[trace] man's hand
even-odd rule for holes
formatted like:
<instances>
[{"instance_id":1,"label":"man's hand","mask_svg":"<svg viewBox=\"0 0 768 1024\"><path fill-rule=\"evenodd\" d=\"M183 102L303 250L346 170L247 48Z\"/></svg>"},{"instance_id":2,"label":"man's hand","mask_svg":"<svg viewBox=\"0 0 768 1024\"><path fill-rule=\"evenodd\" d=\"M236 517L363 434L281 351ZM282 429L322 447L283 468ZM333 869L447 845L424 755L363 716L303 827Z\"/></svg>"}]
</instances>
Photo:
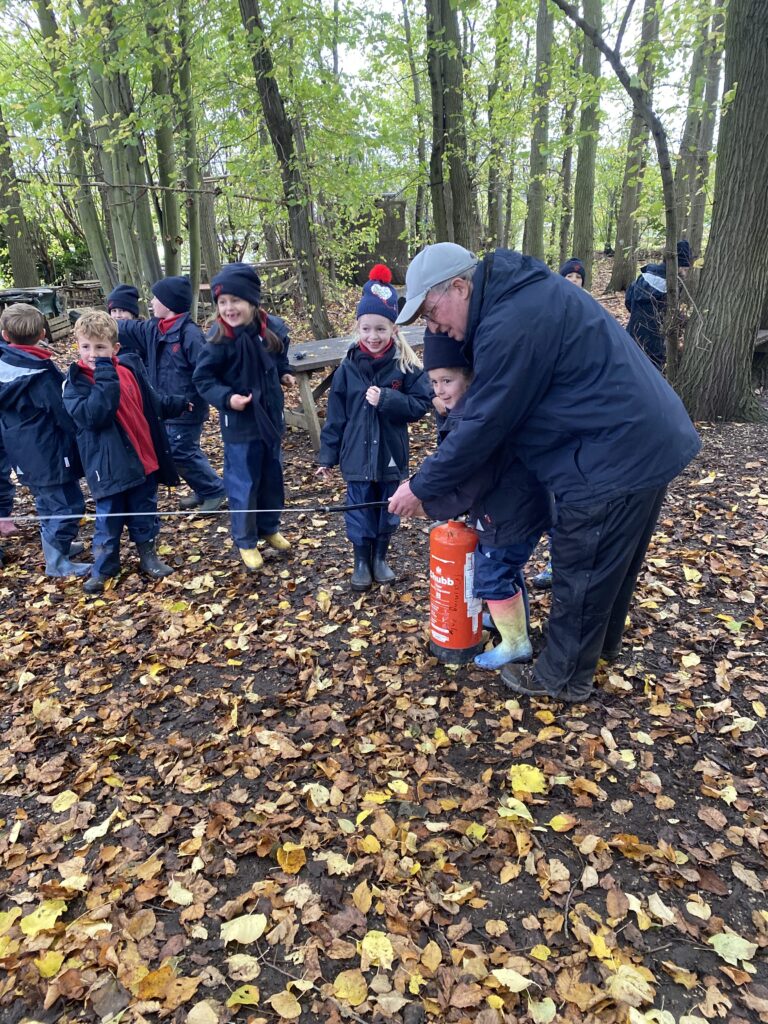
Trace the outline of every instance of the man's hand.
<instances>
[{"instance_id":1,"label":"man's hand","mask_svg":"<svg viewBox=\"0 0 768 1024\"><path fill-rule=\"evenodd\" d=\"M406 518L418 516L424 517L425 513L420 501L412 492L409 481L404 481L390 499L388 507L389 512Z\"/></svg>"},{"instance_id":2,"label":"man's hand","mask_svg":"<svg viewBox=\"0 0 768 1024\"><path fill-rule=\"evenodd\" d=\"M245 395L237 394L230 395L229 402L230 408L236 411L243 411L252 399L252 394Z\"/></svg>"}]
</instances>

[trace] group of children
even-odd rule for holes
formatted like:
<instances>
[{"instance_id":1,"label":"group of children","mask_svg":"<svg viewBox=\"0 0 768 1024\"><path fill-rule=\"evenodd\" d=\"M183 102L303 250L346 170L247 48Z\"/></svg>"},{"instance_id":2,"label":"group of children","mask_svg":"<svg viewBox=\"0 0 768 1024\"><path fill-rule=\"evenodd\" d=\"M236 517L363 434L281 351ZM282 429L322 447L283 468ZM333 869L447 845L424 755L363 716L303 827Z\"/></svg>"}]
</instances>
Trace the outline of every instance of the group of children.
<instances>
[{"instance_id":1,"label":"group of children","mask_svg":"<svg viewBox=\"0 0 768 1024\"><path fill-rule=\"evenodd\" d=\"M108 296L108 312L86 311L73 325L79 359L63 375L45 342L45 322L37 309L21 303L10 307L0 316L0 434L17 478L33 491L48 576L87 576L85 591L98 594L120 570L120 539L124 527L137 547L141 571L156 579L174 571L156 555L158 483L176 485L180 475L191 488L180 507L214 512L229 500L232 539L249 571L261 568L260 540L279 552L291 549L279 526L284 493L281 445L284 428L282 384L291 383L286 325L262 309L260 280L253 266L237 262L224 267L210 282L217 315L206 337L190 317L191 291L187 278L169 276L153 284L152 318L140 320L138 290L121 284ZM358 302L356 339L333 377L316 473L326 481L337 464L347 485L345 523L354 554L351 588L359 593L396 578L387 561L388 546L399 521L385 504L408 473L408 426L436 409L439 440L459 422L473 370L461 345L445 335L425 334L423 365L397 329L398 299L387 267L375 266ZM466 514L480 536L474 582L476 595L485 599L502 643L475 659L482 667L497 668L509 661L531 659L523 568L544 531L551 526L549 496L512 453L491 453L483 472L425 511L436 519ZM211 405L217 409L224 450L223 480L216 474L199 446L202 427ZM96 506L92 564L74 560L84 548L76 539L85 504L79 481L84 474ZM10 514L8 491L11 485L0 454L0 527ZM583 287L585 270L577 259L561 266L560 274Z\"/></svg>"}]
</instances>

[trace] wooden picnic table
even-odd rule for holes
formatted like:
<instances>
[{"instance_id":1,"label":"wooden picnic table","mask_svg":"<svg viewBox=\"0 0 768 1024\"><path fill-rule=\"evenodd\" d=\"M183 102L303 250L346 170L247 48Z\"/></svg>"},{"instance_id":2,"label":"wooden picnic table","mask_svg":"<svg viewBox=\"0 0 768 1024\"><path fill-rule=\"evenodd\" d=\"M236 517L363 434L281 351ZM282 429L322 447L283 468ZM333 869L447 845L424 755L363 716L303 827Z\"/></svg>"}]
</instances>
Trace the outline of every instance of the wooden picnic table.
<instances>
[{"instance_id":1,"label":"wooden picnic table","mask_svg":"<svg viewBox=\"0 0 768 1024\"><path fill-rule=\"evenodd\" d=\"M330 388L335 370L344 358L355 337L349 336L325 339L290 345L288 356L291 372L297 379L302 409L286 409L285 416L287 425L297 426L308 431L314 452L320 448L320 433L322 425L317 409L316 401ZM411 347L418 351L423 345L423 327L407 327L400 330ZM318 372L323 374L321 380L313 388L310 375Z\"/></svg>"}]
</instances>

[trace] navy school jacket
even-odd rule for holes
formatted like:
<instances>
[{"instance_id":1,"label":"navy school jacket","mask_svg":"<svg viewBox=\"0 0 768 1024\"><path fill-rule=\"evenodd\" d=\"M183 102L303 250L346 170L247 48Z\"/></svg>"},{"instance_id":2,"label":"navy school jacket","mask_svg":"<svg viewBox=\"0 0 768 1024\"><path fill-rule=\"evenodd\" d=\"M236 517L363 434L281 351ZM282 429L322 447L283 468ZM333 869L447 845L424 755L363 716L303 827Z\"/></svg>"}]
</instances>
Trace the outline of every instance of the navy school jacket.
<instances>
[{"instance_id":1,"label":"navy school jacket","mask_svg":"<svg viewBox=\"0 0 768 1024\"><path fill-rule=\"evenodd\" d=\"M116 416L120 395L119 377L111 359L97 358L92 384L77 364L71 364L64 386L64 405L77 426L77 441L88 484L94 498L103 498L125 491L144 482L146 475L142 462L124 430L117 422ZM121 354L118 361L133 373L140 387L144 414L147 420L159 466L157 477L159 483L174 486L180 482L170 453L168 438L160 420L170 416L178 417L187 397L159 395L151 386L141 360L133 353Z\"/></svg>"},{"instance_id":2,"label":"navy school jacket","mask_svg":"<svg viewBox=\"0 0 768 1024\"><path fill-rule=\"evenodd\" d=\"M619 323L588 294L552 272L541 261L502 248L482 259L474 275L465 342L474 371L462 420L413 478L412 490L423 501L450 492L480 468L490 452L504 443L513 444L521 460L558 502L585 506L669 483L699 451L700 440L679 398Z\"/></svg>"},{"instance_id":3,"label":"navy school jacket","mask_svg":"<svg viewBox=\"0 0 768 1024\"><path fill-rule=\"evenodd\" d=\"M6 344L0 344L0 423L8 458L20 482L32 488L56 486L79 479L83 474L75 436L75 424L65 410L62 398L63 373L51 359L43 359Z\"/></svg>"},{"instance_id":4,"label":"navy school jacket","mask_svg":"<svg viewBox=\"0 0 768 1024\"><path fill-rule=\"evenodd\" d=\"M329 467L338 464L345 481L400 481L408 475L409 452L408 424L422 418L431 407L432 390L426 375L420 368L406 372L399 369L395 345L382 359L372 361L355 344L335 372L328 400L326 419L322 430L318 464ZM365 397L366 391L372 384L382 389L378 406L369 405Z\"/></svg>"},{"instance_id":5,"label":"navy school jacket","mask_svg":"<svg viewBox=\"0 0 768 1024\"><path fill-rule=\"evenodd\" d=\"M522 543L534 533L540 534L551 526L551 503L548 494L517 457L513 446L504 444L488 458L480 469L450 494L429 500L423 505L427 514L433 519L449 519L467 513L467 523L477 529L480 543L490 547L502 547ZM438 439L441 444L462 420L465 402L464 396L438 425Z\"/></svg>"},{"instance_id":6,"label":"navy school jacket","mask_svg":"<svg viewBox=\"0 0 768 1024\"><path fill-rule=\"evenodd\" d=\"M626 329L657 367L662 368L666 360L666 351L663 330L667 301L666 269L664 263L647 265L641 268L641 273L635 281L628 286L625 295L625 306L631 313Z\"/></svg>"},{"instance_id":7,"label":"navy school jacket","mask_svg":"<svg viewBox=\"0 0 768 1024\"><path fill-rule=\"evenodd\" d=\"M204 340L203 332L187 313L182 315L164 335L160 332L158 319L117 321L121 351L136 353L141 359L147 371L150 385L162 395L183 396L193 404L193 409L169 418L171 423L202 423L208 418L209 407L193 385L193 374Z\"/></svg>"},{"instance_id":8,"label":"navy school jacket","mask_svg":"<svg viewBox=\"0 0 768 1024\"><path fill-rule=\"evenodd\" d=\"M281 380L284 375L293 373L288 358L288 352L290 344L289 329L285 321L281 318L272 314L267 314L267 327L272 330L281 342L283 346L282 352L278 353L268 353L275 362L278 376Z\"/></svg>"},{"instance_id":9,"label":"navy school jacket","mask_svg":"<svg viewBox=\"0 0 768 1024\"><path fill-rule=\"evenodd\" d=\"M284 398L278 374L278 358L267 352L255 323L235 329L235 336L231 339L220 335L218 324L213 327L200 354L194 376L194 384L203 398L218 409L223 442L238 443L260 440L271 447L279 447L284 428ZM250 394L254 397L242 412L233 410L228 403L232 394Z\"/></svg>"}]
</instances>

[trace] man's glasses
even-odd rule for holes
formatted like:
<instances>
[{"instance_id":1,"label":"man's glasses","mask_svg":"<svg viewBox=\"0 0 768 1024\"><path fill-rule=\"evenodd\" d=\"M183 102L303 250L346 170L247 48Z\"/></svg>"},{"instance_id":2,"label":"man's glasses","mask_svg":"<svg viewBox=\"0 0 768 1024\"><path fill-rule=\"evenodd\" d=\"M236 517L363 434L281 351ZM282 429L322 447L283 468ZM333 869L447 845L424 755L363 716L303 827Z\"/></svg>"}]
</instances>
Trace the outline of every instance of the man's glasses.
<instances>
[{"instance_id":1,"label":"man's glasses","mask_svg":"<svg viewBox=\"0 0 768 1024\"><path fill-rule=\"evenodd\" d=\"M438 306L447 293L450 283L444 287L437 298L428 310L426 308L422 313L420 319L429 327L433 326L438 326L437 322L434 317Z\"/></svg>"}]
</instances>

